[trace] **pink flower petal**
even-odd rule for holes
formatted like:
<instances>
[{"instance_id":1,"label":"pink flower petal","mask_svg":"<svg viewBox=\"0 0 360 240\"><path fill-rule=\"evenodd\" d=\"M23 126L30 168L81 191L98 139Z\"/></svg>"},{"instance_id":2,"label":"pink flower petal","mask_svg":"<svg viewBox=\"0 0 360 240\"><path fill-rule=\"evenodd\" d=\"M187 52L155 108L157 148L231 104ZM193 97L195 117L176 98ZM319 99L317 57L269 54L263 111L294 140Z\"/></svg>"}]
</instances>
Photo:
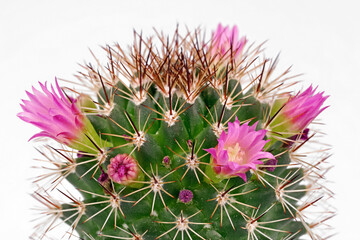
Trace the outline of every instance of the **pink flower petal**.
<instances>
[{"instance_id":1,"label":"pink flower petal","mask_svg":"<svg viewBox=\"0 0 360 240\"><path fill-rule=\"evenodd\" d=\"M17 116L24 121L32 124L40 128L43 131L34 135L31 139L38 137L50 137L62 143L68 144L69 142L74 141L81 132L84 126L82 113L75 104L71 104L60 88L56 79L56 92L53 86L50 87L51 91L48 90L47 83L44 84L40 83L41 92L33 87L32 88L33 93L27 92L26 93L30 100L23 100L21 106L23 112L20 112Z\"/></svg>"},{"instance_id":2,"label":"pink flower petal","mask_svg":"<svg viewBox=\"0 0 360 240\"><path fill-rule=\"evenodd\" d=\"M205 150L211 154L213 161L213 169L218 174L232 176L239 176L246 181L246 172L252 169L256 170L257 165L264 163L260 159L276 159L271 153L262 151L267 141L269 140L263 140L266 134L266 130L256 130L257 123L249 127L248 122L241 125L236 117L236 121L228 123L228 132L223 131L218 140L218 145L214 148L207 149Z\"/></svg>"},{"instance_id":3,"label":"pink flower petal","mask_svg":"<svg viewBox=\"0 0 360 240\"><path fill-rule=\"evenodd\" d=\"M216 31L212 34L211 45L210 49L211 57L216 59L217 62L220 59L226 59L232 57L236 58L240 55L243 49L247 38L243 37L239 40L238 36L239 32L237 26L233 26L232 30L228 26L224 27L219 23Z\"/></svg>"},{"instance_id":4,"label":"pink flower petal","mask_svg":"<svg viewBox=\"0 0 360 240\"><path fill-rule=\"evenodd\" d=\"M315 94L317 87L314 89L310 85L306 90L302 92L298 92L295 96L291 97L285 105L283 109L281 114L287 119L291 129L290 130L295 132L299 132L306 128L322 111L328 107L328 106L321 108L321 107L325 101L329 96L323 96L323 92Z\"/></svg>"}]
</instances>

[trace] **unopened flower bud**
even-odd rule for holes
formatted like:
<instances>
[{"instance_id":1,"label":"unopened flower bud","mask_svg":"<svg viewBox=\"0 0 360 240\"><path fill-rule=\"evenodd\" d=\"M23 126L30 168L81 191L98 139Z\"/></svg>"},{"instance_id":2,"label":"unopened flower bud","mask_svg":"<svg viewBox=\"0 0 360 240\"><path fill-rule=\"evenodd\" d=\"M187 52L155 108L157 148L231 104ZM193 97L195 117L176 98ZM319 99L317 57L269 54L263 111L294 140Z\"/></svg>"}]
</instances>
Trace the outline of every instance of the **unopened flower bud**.
<instances>
[{"instance_id":1,"label":"unopened flower bud","mask_svg":"<svg viewBox=\"0 0 360 240\"><path fill-rule=\"evenodd\" d=\"M273 172L276 168L276 167L278 160L276 159L270 159L263 165L267 165L263 167L260 169L266 170L270 172Z\"/></svg>"},{"instance_id":2,"label":"unopened flower bud","mask_svg":"<svg viewBox=\"0 0 360 240\"><path fill-rule=\"evenodd\" d=\"M188 202L192 201L193 197L193 194L191 190L183 189L185 190L181 190L179 193L179 200L183 203L190 203Z\"/></svg>"},{"instance_id":3,"label":"unopened flower bud","mask_svg":"<svg viewBox=\"0 0 360 240\"><path fill-rule=\"evenodd\" d=\"M125 185L129 184L133 180L137 179L137 178L139 174L139 168L138 168L136 160L126 154L119 154L112 158L111 157L110 163L107 167L109 177L115 182L121 184Z\"/></svg>"},{"instance_id":4,"label":"unopened flower bud","mask_svg":"<svg viewBox=\"0 0 360 240\"><path fill-rule=\"evenodd\" d=\"M308 138L309 128L305 128L307 129L304 129L301 133L294 135L290 137L289 137L287 141L283 143L283 147L287 147L288 148L293 147L291 146L295 143L294 142L301 140L299 141L304 141L308 140L309 136Z\"/></svg>"},{"instance_id":5,"label":"unopened flower bud","mask_svg":"<svg viewBox=\"0 0 360 240\"><path fill-rule=\"evenodd\" d=\"M323 96L323 92L316 93L316 87L314 90L311 86L302 92L300 92L294 96L290 96L285 103L283 98L279 101L284 102L283 107L280 111L278 115L270 125L271 130L277 132L288 132L294 134L302 131L324 110L329 106L323 107L323 104L328 97L329 96ZM275 106L280 104L275 101ZM287 136L283 134L286 137L290 137L291 135Z\"/></svg>"},{"instance_id":6,"label":"unopened flower bud","mask_svg":"<svg viewBox=\"0 0 360 240\"><path fill-rule=\"evenodd\" d=\"M110 188L110 179L107 173L101 168L100 167L101 173L101 174L98 179L98 182L105 188L109 190Z\"/></svg>"},{"instance_id":7,"label":"unopened flower bud","mask_svg":"<svg viewBox=\"0 0 360 240\"><path fill-rule=\"evenodd\" d=\"M163 164L166 168L170 168L171 162L170 158L168 157L170 156L165 156L163 159Z\"/></svg>"},{"instance_id":8,"label":"unopened flower bud","mask_svg":"<svg viewBox=\"0 0 360 240\"><path fill-rule=\"evenodd\" d=\"M66 95L60 87L56 79L55 81L55 87L50 85L50 91L46 83L44 84L40 83L41 91L36 89L33 86L33 93L27 92L30 100L23 100L23 104L21 106L23 111L18 114L19 118L40 128L42 131L34 135L31 139L39 137L48 137L53 139L72 148L85 152L94 153L98 153L97 149L94 148L94 144L103 148L99 137L92 124L80 109L77 103L78 101Z\"/></svg>"}]
</instances>

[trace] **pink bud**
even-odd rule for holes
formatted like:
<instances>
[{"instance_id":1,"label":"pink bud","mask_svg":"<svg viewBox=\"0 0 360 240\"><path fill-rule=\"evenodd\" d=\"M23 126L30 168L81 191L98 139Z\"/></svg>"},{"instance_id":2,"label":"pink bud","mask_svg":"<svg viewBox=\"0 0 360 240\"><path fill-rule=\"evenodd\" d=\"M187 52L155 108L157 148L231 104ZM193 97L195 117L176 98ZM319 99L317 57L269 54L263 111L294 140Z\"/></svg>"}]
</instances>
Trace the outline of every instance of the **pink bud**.
<instances>
[{"instance_id":1,"label":"pink bud","mask_svg":"<svg viewBox=\"0 0 360 240\"><path fill-rule=\"evenodd\" d=\"M169 157L170 156L165 156L163 159L163 165L168 168L170 167L171 161Z\"/></svg>"},{"instance_id":2,"label":"pink bud","mask_svg":"<svg viewBox=\"0 0 360 240\"><path fill-rule=\"evenodd\" d=\"M193 194L191 190L189 190L183 189L185 190L181 190L179 194L179 200L184 203L189 203L193 198Z\"/></svg>"},{"instance_id":3,"label":"pink bud","mask_svg":"<svg viewBox=\"0 0 360 240\"><path fill-rule=\"evenodd\" d=\"M285 105L281 112L282 116L287 120L286 125L288 125L292 132L299 132L306 128L320 113L329 106L322 107L323 103L329 96L323 96L323 92L319 93L315 93L316 89L317 88L313 89L311 85L308 89L303 92L299 92L297 95L290 97L288 101Z\"/></svg>"},{"instance_id":4,"label":"pink bud","mask_svg":"<svg viewBox=\"0 0 360 240\"><path fill-rule=\"evenodd\" d=\"M56 91L52 85L51 88L51 92L48 88L46 83L44 84L40 83L41 91L38 90L33 87L33 93L26 92L30 100L22 100L23 104L20 105L24 111L16 115L21 119L38 127L43 131L33 136L30 140L37 137L49 137L54 139L61 143L70 144L79 137L83 130L84 126L84 119L85 117L78 108L74 101L65 96L58 84L57 80L55 81L56 87Z\"/></svg>"},{"instance_id":5,"label":"pink bud","mask_svg":"<svg viewBox=\"0 0 360 240\"><path fill-rule=\"evenodd\" d=\"M224 27L220 24L219 24L215 33L212 35L210 51L212 57L215 57L216 61L222 59L226 59L231 57L235 58L240 55L247 41L245 37L238 39L238 30L237 26L233 26L231 30L228 26Z\"/></svg>"},{"instance_id":6,"label":"pink bud","mask_svg":"<svg viewBox=\"0 0 360 240\"><path fill-rule=\"evenodd\" d=\"M115 182L117 183L126 185L137 178L139 171L136 160L126 154L119 154L112 158L111 157L110 163L107 167L109 177Z\"/></svg>"}]
</instances>

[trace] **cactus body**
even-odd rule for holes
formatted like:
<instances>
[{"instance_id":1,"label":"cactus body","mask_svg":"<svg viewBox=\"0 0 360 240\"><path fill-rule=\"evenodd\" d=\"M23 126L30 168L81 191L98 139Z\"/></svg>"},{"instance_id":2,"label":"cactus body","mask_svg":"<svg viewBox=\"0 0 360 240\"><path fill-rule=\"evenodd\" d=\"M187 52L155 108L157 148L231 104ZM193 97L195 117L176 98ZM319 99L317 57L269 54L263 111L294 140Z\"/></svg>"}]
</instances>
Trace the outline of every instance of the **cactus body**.
<instances>
[{"instance_id":1,"label":"cactus body","mask_svg":"<svg viewBox=\"0 0 360 240\"><path fill-rule=\"evenodd\" d=\"M153 38L145 39L136 33L134 43L129 53L117 45L104 47L108 57L107 63L102 66L94 67L90 64L84 66L85 72L78 76L79 80L97 96L91 100L85 94L68 101L76 105L96 130L82 136L87 147L80 147L78 152L69 152L67 147L47 147L43 154L58 158L55 173L48 176L61 176L50 184L53 189L57 187L60 180L67 179L79 192L82 197L75 197L64 191L60 191L67 202L57 202L40 190L34 196L52 210L52 216L61 219L70 225L70 234L78 233L81 239L295 239L305 235L313 239L322 239L316 230L322 221L330 216L325 210L320 219L312 219L305 213L330 193L320 187L318 179L322 172L323 159L312 162L296 154L310 140L314 131L308 133L308 123L300 129L293 130L282 111L286 103L298 96L289 94L285 88L293 84L286 72L273 77L277 60L258 60L261 48L245 47L246 39L237 40L237 30L219 27L209 43L200 38L199 30L182 37L176 32L172 38L158 35L160 46L156 47ZM264 142L259 151L266 157L255 158L256 163L246 162L251 148L260 142ZM229 138L242 139L231 135L229 123L240 132L247 126L249 133L245 139L233 141ZM221 140L225 135L230 139L220 157ZM225 171L232 163L243 170ZM319 108L305 111L323 111ZM312 114L310 122L318 115ZM300 117L295 114L291 121ZM223 158L224 153L228 158L227 162ZM258 140L251 139L256 134ZM299 116L304 114L298 109Z\"/></svg>"}]
</instances>

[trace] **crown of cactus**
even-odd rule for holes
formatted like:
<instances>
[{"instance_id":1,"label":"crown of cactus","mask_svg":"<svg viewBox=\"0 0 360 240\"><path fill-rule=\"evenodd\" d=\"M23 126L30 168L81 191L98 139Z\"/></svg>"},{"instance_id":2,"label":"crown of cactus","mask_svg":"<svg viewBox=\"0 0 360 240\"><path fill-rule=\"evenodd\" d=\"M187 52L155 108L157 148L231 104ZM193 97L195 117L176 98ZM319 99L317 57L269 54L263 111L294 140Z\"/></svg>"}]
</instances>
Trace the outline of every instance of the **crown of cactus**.
<instances>
[{"instance_id":1,"label":"crown of cactus","mask_svg":"<svg viewBox=\"0 0 360 240\"><path fill-rule=\"evenodd\" d=\"M155 37L145 38L140 34L135 33L134 43L127 52L117 44L104 47L108 60L104 65L96 58L98 66L87 64L77 78L86 89L81 93L78 89L60 88L56 80L56 90L49 91L46 85L40 83L41 91L33 88L33 94L28 93L29 100L23 100L23 111L17 116L43 130L31 138L52 138L59 143L46 144L39 150L44 157L42 169L47 170L35 180L40 187L33 196L43 204L46 220L37 226L35 239L44 239L61 220L69 225L68 235L88 239L295 239L307 236L312 239L326 238L326 220L334 215L326 200L333 194L323 185L326 181L324 175L328 169L326 149L313 141L318 132L308 126L325 108L323 104L327 97L310 87L305 91L293 95L288 89L296 83L288 70L275 75L276 60L262 59L262 46L247 45L246 37L238 38L238 27L229 28L220 25L208 40L199 28L182 36L177 29L171 37L157 32ZM67 179L79 192L73 194L61 183ZM57 201L55 192L62 198Z\"/></svg>"}]
</instances>

